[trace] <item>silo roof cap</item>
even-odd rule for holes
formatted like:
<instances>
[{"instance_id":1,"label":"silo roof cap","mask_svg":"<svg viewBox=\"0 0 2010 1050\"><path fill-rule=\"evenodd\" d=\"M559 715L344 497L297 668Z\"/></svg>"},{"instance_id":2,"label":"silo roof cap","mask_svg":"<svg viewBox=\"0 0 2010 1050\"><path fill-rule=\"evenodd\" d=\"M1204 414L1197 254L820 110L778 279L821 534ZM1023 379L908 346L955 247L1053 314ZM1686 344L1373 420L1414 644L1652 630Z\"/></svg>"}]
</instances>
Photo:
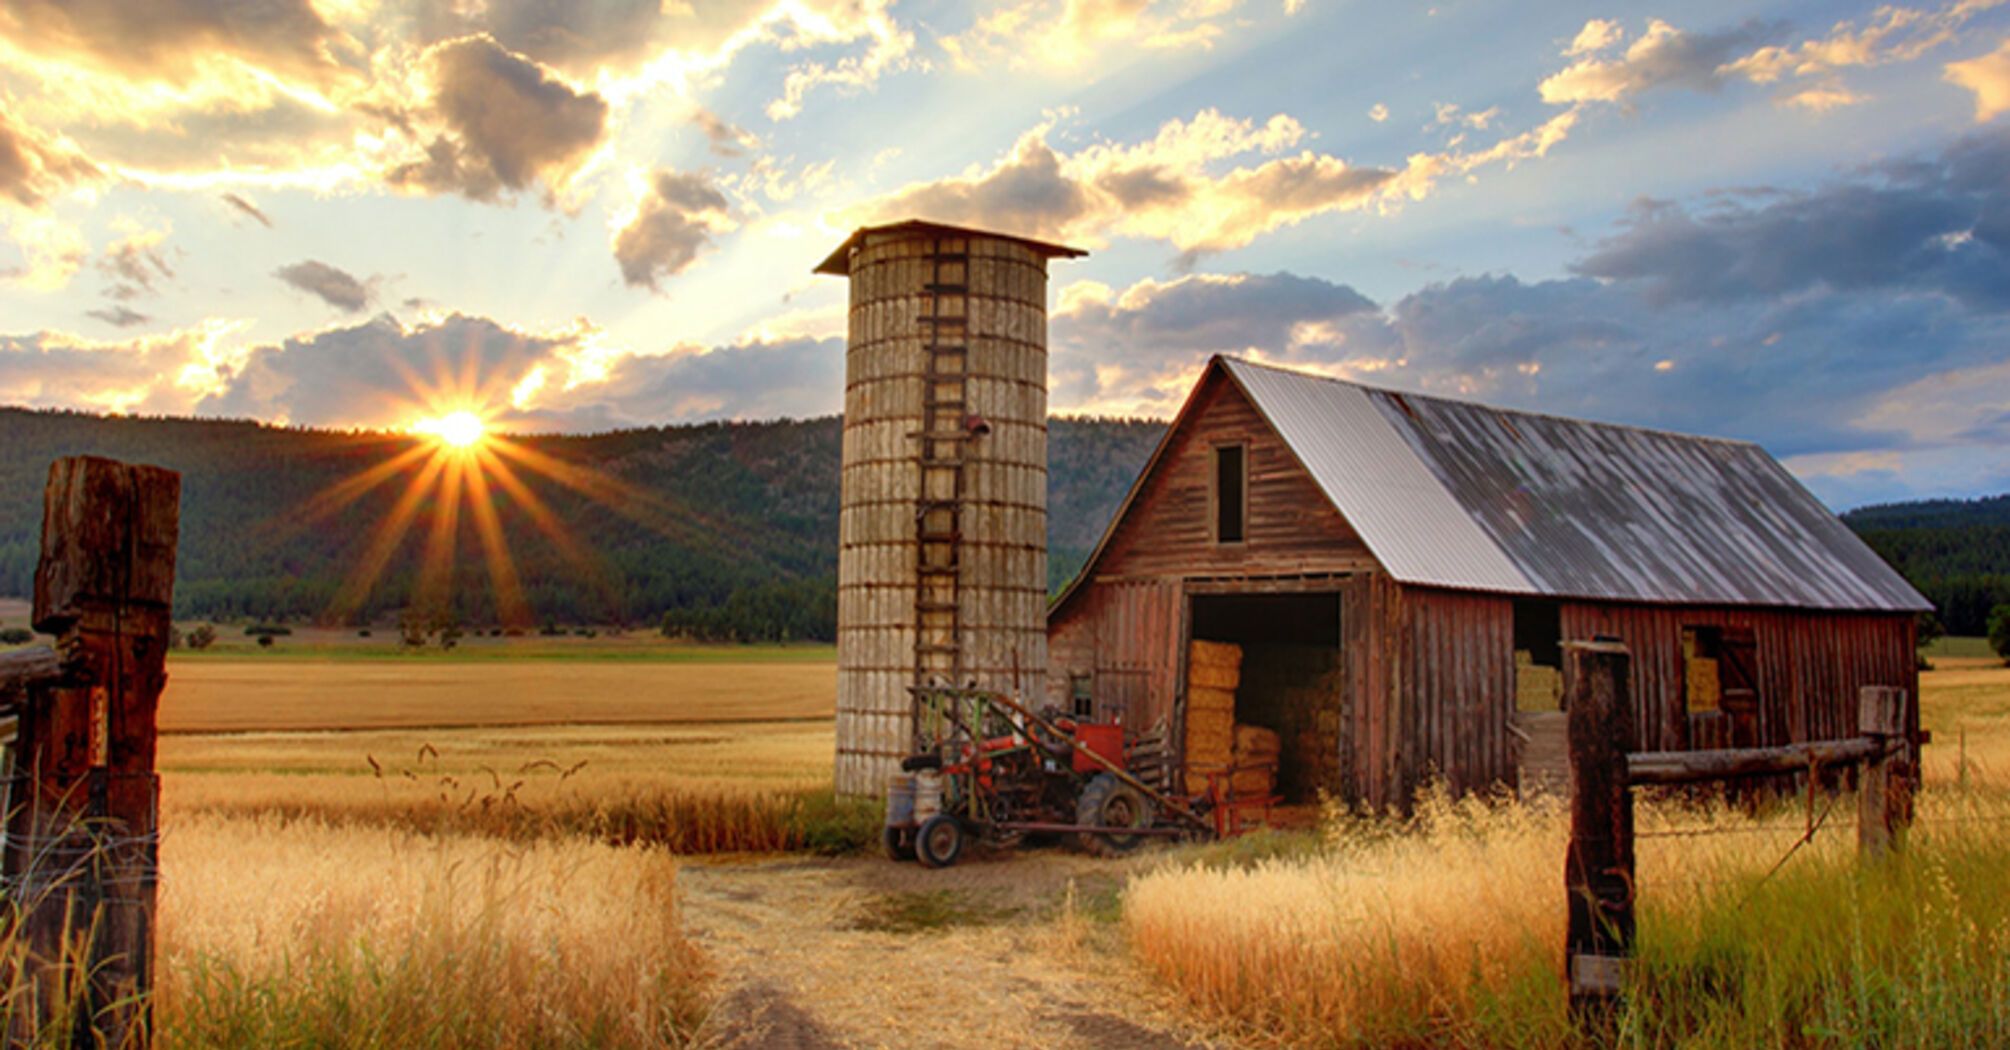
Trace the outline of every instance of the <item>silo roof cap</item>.
<instances>
[{"instance_id":1,"label":"silo roof cap","mask_svg":"<svg viewBox=\"0 0 2010 1050\"><path fill-rule=\"evenodd\" d=\"M815 268L814 273L849 276L850 256L870 234L892 232L934 235L990 238L1014 242L1029 248L1047 257L1076 258L1088 254L1084 250L1006 233L919 220L908 220L900 222L862 227L853 232L833 253Z\"/></svg>"}]
</instances>

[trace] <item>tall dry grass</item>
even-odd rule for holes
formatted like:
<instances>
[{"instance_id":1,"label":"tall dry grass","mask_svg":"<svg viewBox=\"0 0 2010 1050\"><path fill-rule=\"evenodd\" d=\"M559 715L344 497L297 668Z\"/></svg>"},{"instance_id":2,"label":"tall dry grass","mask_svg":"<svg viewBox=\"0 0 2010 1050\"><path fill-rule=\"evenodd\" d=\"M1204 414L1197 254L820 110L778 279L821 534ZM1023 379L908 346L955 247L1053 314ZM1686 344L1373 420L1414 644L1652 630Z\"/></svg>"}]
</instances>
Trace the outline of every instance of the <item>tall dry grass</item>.
<instances>
[{"instance_id":1,"label":"tall dry grass","mask_svg":"<svg viewBox=\"0 0 2010 1050\"><path fill-rule=\"evenodd\" d=\"M1617 1033L1621 1044L1639 1046L2010 1046L2010 671L1966 663L1925 676L1921 716L1936 738L1924 762L1927 782L1905 850L1889 864L1864 865L1856 853L1853 798L1778 808L1755 817L1722 807L1645 802L1637 809L1638 951ZM1134 956L1212 1018L1258 1041L1320 1045L1565 1046L1584 1041L1565 1008L1562 974L1566 816L1561 810L1428 794L1406 821L1329 813L1321 842L1283 850L1272 843L1222 844L1133 880L1123 898L1122 926ZM1824 813L1820 831L1798 848L1810 818Z\"/></svg>"},{"instance_id":2,"label":"tall dry grass","mask_svg":"<svg viewBox=\"0 0 2010 1050\"><path fill-rule=\"evenodd\" d=\"M675 859L661 848L612 846L575 841L510 844L463 836L424 836L391 830L212 815L183 815L163 836L156 1020L167 1046L384 1047L664 1046L690 1041L705 1013L704 961L679 928Z\"/></svg>"},{"instance_id":3,"label":"tall dry grass","mask_svg":"<svg viewBox=\"0 0 2010 1050\"><path fill-rule=\"evenodd\" d=\"M1201 1010L1259 1039L1325 1045L1564 1046L1583 1039L1565 1010L1561 972L1567 819L1561 812L1431 794L1408 822L1335 819L1314 854L1223 865L1208 856L1134 879L1124 897L1123 924L1134 955ZM1671 805L1641 807L1638 867L1639 956L1620 1030L1626 1044L1649 1046L1859 1045L1866 1033L1874 1045L2001 1045L2010 1035L2010 803L1972 794L1929 797L1902 859L1875 869L1860 866L1845 799L1809 844L1796 850L1806 816L1778 811L1754 820L1739 812Z\"/></svg>"}]
</instances>

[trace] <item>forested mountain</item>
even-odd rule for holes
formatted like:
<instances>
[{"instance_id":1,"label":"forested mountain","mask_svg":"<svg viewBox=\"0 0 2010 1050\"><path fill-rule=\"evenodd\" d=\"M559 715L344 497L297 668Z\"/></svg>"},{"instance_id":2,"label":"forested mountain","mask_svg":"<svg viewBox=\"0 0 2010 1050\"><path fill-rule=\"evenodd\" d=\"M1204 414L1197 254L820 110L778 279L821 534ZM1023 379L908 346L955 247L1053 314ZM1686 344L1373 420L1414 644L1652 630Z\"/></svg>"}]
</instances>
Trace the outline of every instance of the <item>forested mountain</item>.
<instances>
[{"instance_id":1,"label":"forested mountain","mask_svg":"<svg viewBox=\"0 0 2010 1050\"><path fill-rule=\"evenodd\" d=\"M164 466L183 473L182 530L176 596L179 615L198 618L360 622L383 620L403 609L448 603L451 615L477 625L502 620L485 533L501 535L531 622L656 624L665 618L700 635L749 638L830 638L833 631L840 444L838 419L676 426L590 435L511 438L522 451L477 476L431 467L408 435L290 429L249 422L101 417L78 413L0 409L0 595L26 595L32 586L46 467L56 457L87 453ZM1064 581L1082 560L1163 430L1158 422L1055 419L1050 432L1050 582ZM490 531L471 500L447 498L457 483L471 493L485 486L497 529ZM397 543L387 523L409 522Z\"/></svg>"},{"instance_id":2,"label":"forested mountain","mask_svg":"<svg viewBox=\"0 0 2010 1050\"><path fill-rule=\"evenodd\" d=\"M1842 518L1933 602L1947 631L1958 635L1983 635L1990 608L2010 602L2010 494L1966 501L1940 500L1870 506L1846 513Z\"/></svg>"}]
</instances>

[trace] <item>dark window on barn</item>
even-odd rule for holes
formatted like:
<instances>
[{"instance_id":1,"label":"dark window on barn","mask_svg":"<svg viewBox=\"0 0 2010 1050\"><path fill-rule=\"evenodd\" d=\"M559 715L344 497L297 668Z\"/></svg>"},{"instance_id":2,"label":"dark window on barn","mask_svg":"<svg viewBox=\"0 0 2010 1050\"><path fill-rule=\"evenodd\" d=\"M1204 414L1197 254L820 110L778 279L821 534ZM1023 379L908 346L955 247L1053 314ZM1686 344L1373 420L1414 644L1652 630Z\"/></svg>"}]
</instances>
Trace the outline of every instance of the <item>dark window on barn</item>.
<instances>
[{"instance_id":1,"label":"dark window on barn","mask_svg":"<svg viewBox=\"0 0 2010 1050\"><path fill-rule=\"evenodd\" d=\"M1215 538L1218 543L1242 543L1245 538L1246 508L1246 449L1240 445L1215 447Z\"/></svg>"},{"instance_id":2,"label":"dark window on barn","mask_svg":"<svg viewBox=\"0 0 2010 1050\"><path fill-rule=\"evenodd\" d=\"M1516 709L1522 711L1558 711L1562 706L1560 603L1538 599L1516 599L1513 606L1514 653L1516 673Z\"/></svg>"},{"instance_id":3,"label":"dark window on barn","mask_svg":"<svg viewBox=\"0 0 2010 1050\"><path fill-rule=\"evenodd\" d=\"M1078 672L1070 675L1070 694L1072 714L1078 719L1093 719L1095 715L1093 698L1092 677L1089 673Z\"/></svg>"}]
</instances>

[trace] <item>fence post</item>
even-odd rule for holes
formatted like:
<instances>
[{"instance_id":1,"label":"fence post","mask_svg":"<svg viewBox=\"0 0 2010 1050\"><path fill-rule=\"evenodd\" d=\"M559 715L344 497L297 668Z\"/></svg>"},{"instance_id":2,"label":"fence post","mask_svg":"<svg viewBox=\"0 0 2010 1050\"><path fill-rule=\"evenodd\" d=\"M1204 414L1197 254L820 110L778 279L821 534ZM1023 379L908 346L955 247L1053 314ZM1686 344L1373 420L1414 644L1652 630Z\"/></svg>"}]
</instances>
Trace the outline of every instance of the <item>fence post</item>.
<instances>
[{"instance_id":1,"label":"fence post","mask_svg":"<svg viewBox=\"0 0 2010 1050\"><path fill-rule=\"evenodd\" d=\"M98 457L70 457L52 463L45 492L42 548L35 579L34 624L38 631L57 636L75 679L40 689L22 709L17 767L25 774L24 794L10 818L4 865L8 881L23 909L21 934L31 954L37 1001L17 1017L20 1024L73 1026L86 1045L143 1046L149 1042L153 915L156 893L158 778L155 769L157 704L164 685L178 529L180 475L156 467L129 465ZM78 962L88 967L87 986L76 984Z\"/></svg>"},{"instance_id":2,"label":"fence post","mask_svg":"<svg viewBox=\"0 0 2010 1050\"><path fill-rule=\"evenodd\" d=\"M1622 989L1622 960L1630 954L1635 932L1633 905L1634 861L1633 807L1627 776L1627 755L1633 741L1633 708L1630 687L1630 653L1622 643L1602 639L1563 643L1572 794L1571 836L1566 863L1568 909L1566 959L1571 1007L1575 1013L1603 1012L1615 1003Z\"/></svg>"},{"instance_id":3,"label":"fence post","mask_svg":"<svg viewBox=\"0 0 2010 1050\"><path fill-rule=\"evenodd\" d=\"M1860 777L1858 832L1860 855L1873 860L1883 857L1901 842L1897 833L1909 808L1904 797L1905 786L1897 775L1900 756L1882 750L1865 764ZM1859 694L1859 733L1887 746L1903 738L1907 722L1905 709L1907 694L1905 690L1881 686L1863 686Z\"/></svg>"}]
</instances>

